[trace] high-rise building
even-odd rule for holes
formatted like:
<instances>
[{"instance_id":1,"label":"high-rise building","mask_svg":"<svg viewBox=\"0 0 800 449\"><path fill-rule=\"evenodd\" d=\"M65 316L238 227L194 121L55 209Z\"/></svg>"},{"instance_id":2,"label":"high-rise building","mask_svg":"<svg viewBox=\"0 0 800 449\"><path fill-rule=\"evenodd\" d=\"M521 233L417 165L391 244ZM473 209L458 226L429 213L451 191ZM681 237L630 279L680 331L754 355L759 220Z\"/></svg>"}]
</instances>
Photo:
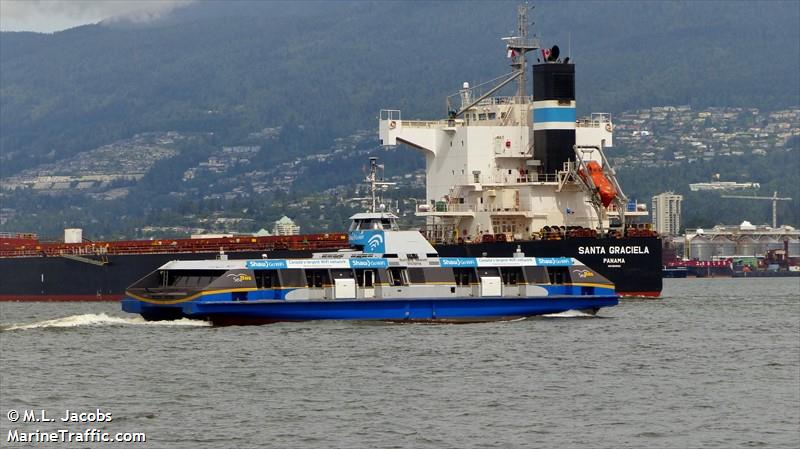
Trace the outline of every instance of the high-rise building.
<instances>
[{"instance_id":1,"label":"high-rise building","mask_svg":"<svg viewBox=\"0 0 800 449\"><path fill-rule=\"evenodd\" d=\"M278 236L295 235L299 235L300 231L300 227L294 223L291 219L286 216L284 216L275 222L273 230L273 234Z\"/></svg>"},{"instance_id":2,"label":"high-rise building","mask_svg":"<svg viewBox=\"0 0 800 449\"><path fill-rule=\"evenodd\" d=\"M652 219L655 230L661 234L670 235L678 235L680 230L682 195L676 194L672 192L666 192L652 197Z\"/></svg>"}]
</instances>

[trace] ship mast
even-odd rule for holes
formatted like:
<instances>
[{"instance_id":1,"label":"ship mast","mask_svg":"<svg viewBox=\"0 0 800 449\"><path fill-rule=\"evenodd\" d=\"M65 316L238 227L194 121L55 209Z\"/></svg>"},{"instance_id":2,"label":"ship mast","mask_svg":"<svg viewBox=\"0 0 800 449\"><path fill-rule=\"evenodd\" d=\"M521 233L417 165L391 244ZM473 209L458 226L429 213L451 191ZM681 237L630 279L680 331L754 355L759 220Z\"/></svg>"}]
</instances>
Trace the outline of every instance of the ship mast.
<instances>
[{"instance_id":1,"label":"ship mast","mask_svg":"<svg viewBox=\"0 0 800 449\"><path fill-rule=\"evenodd\" d=\"M528 39L528 8L533 9L526 3L517 6L517 36L506 39L508 48L511 52L512 60L511 66L519 72L518 81L517 97L523 102L526 97L526 52L540 48L539 42L535 39Z\"/></svg>"},{"instance_id":2,"label":"ship mast","mask_svg":"<svg viewBox=\"0 0 800 449\"><path fill-rule=\"evenodd\" d=\"M384 169L383 165L377 163L378 157L370 157L370 172L364 181L370 184L371 198L371 212L376 213L378 208L377 201L377 194L379 189L393 185L397 183L383 181L383 176L379 181L377 174L378 169Z\"/></svg>"}]
</instances>

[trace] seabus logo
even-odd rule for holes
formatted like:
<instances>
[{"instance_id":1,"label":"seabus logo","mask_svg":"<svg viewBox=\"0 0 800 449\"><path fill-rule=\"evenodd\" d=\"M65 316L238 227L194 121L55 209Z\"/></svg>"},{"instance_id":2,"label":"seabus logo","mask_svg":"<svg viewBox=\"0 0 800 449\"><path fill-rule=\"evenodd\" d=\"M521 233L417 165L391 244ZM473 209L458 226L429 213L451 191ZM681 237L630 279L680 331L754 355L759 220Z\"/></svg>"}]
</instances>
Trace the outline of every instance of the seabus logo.
<instances>
[{"instance_id":1,"label":"seabus logo","mask_svg":"<svg viewBox=\"0 0 800 449\"><path fill-rule=\"evenodd\" d=\"M584 269L577 269L572 271L580 278L587 278L592 277L595 275L592 271Z\"/></svg>"},{"instance_id":2,"label":"seabus logo","mask_svg":"<svg viewBox=\"0 0 800 449\"><path fill-rule=\"evenodd\" d=\"M231 278L231 279L234 283L238 283L246 281L251 281L252 279L251 275L245 274L229 274L226 276Z\"/></svg>"}]
</instances>

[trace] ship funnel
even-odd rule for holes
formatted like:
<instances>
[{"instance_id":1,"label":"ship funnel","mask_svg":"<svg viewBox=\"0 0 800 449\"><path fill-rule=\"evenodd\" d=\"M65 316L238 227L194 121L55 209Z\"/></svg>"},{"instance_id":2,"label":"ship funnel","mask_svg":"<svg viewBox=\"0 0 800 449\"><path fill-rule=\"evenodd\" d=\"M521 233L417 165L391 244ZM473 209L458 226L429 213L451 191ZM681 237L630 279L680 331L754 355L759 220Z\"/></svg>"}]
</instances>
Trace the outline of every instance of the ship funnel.
<instances>
[{"instance_id":1,"label":"ship funnel","mask_svg":"<svg viewBox=\"0 0 800 449\"><path fill-rule=\"evenodd\" d=\"M576 119L575 100L575 77L574 64L554 62L533 65L533 100L534 157L542 163L544 173L554 173L562 169L565 162L575 160L574 152Z\"/></svg>"}]
</instances>

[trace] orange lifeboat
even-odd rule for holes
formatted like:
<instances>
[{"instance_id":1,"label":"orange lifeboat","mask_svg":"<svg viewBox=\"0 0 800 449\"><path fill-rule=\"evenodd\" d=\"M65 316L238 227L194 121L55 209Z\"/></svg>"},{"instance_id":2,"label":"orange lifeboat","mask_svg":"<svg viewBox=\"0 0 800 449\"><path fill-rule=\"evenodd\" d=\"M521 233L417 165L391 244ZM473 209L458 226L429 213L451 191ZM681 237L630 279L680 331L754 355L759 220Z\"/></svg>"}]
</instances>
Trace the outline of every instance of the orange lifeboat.
<instances>
[{"instance_id":1,"label":"orange lifeboat","mask_svg":"<svg viewBox=\"0 0 800 449\"><path fill-rule=\"evenodd\" d=\"M616 196L617 192L614 186L604 174L602 169L599 163L595 161L589 161L586 166L588 173L597 189L604 207L608 207ZM581 170L580 174L584 177L587 175Z\"/></svg>"}]
</instances>

